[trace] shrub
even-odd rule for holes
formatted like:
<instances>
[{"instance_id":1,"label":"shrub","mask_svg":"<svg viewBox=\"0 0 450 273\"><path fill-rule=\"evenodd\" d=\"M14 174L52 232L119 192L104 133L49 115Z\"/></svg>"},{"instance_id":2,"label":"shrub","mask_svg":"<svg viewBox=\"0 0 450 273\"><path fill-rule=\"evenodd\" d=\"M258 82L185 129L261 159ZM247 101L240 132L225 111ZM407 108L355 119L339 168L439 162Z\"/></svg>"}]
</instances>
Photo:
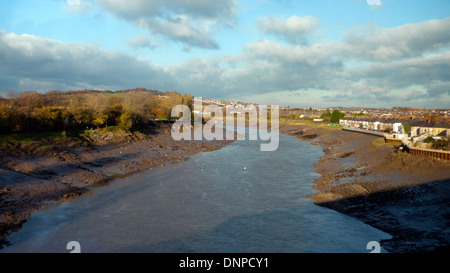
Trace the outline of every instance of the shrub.
<instances>
[{"instance_id":1,"label":"shrub","mask_svg":"<svg viewBox=\"0 0 450 273\"><path fill-rule=\"evenodd\" d=\"M426 143L431 143L435 142L434 137L433 139L430 135L429 137L425 138L423 142Z\"/></svg>"},{"instance_id":2,"label":"shrub","mask_svg":"<svg viewBox=\"0 0 450 273\"><path fill-rule=\"evenodd\" d=\"M165 113L162 109L159 108L155 108L151 110L151 112L154 117L158 119L167 118L166 114Z\"/></svg>"},{"instance_id":3,"label":"shrub","mask_svg":"<svg viewBox=\"0 0 450 273\"><path fill-rule=\"evenodd\" d=\"M119 127L127 132L129 132L131 129L133 125L133 123L132 114L128 111L124 111L120 117L119 119L119 123L118 125Z\"/></svg>"},{"instance_id":4,"label":"shrub","mask_svg":"<svg viewBox=\"0 0 450 273\"><path fill-rule=\"evenodd\" d=\"M438 140L434 142L433 141L432 148L435 149L449 150L450 142L450 140L446 139L448 140L443 139L442 140Z\"/></svg>"}]
</instances>

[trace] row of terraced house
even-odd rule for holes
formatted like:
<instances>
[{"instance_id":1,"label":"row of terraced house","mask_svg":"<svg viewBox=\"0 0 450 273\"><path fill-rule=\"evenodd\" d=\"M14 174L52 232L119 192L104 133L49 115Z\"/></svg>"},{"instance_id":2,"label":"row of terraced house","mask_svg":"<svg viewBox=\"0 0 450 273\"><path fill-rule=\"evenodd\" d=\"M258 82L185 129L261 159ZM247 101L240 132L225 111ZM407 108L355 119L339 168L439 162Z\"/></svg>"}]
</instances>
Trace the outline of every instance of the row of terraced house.
<instances>
[{"instance_id":1,"label":"row of terraced house","mask_svg":"<svg viewBox=\"0 0 450 273\"><path fill-rule=\"evenodd\" d=\"M375 118L349 117L343 117L339 122L341 126L353 128L357 129L361 129L385 133L392 138L397 139L401 139L411 141L422 141L426 138L431 136L436 140L450 137L450 124L446 122L431 122L411 119L405 120L387 118L389 119ZM408 132L404 129L408 127Z\"/></svg>"}]
</instances>

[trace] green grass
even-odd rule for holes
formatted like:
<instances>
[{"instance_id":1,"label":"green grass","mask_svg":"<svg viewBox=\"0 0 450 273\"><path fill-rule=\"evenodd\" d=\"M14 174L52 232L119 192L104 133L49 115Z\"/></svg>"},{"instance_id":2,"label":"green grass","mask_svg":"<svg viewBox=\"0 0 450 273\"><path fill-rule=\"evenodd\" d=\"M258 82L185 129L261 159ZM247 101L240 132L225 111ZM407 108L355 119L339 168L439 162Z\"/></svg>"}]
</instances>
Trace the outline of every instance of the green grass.
<instances>
[{"instance_id":1,"label":"green grass","mask_svg":"<svg viewBox=\"0 0 450 273\"><path fill-rule=\"evenodd\" d=\"M306 121L306 125L316 127L323 127L331 129L340 129L343 127L338 124L334 124L334 125L329 122L322 122Z\"/></svg>"},{"instance_id":2,"label":"green grass","mask_svg":"<svg viewBox=\"0 0 450 273\"><path fill-rule=\"evenodd\" d=\"M64 138L66 137L65 132L57 132L53 133L49 133L29 134L17 134L2 136L0 138L0 145L4 145L8 143L21 144L25 144L42 140L42 139L46 139L51 138L49 139L58 138Z\"/></svg>"},{"instance_id":3,"label":"green grass","mask_svg":"<svg viewBox=\"0 0 450 273\"><path fill-rule=\"evenodd\" d=\"M35 142L40 142L44 140L64 139L68 137L74 137L83 135L87 135L90 133L86 130L78 130L76 131L71 131L65 132L67 131L54 132L44 133L22 134L15 134L0 136L0 146L4 146L8 144L27 144Z\"/></svg>"},{"instance_id":4,"label":"green grass","mask_svg":"<svg viewBox=\"0 0 450 273\"><path fill-rule=\"evenodd\" d=\"M106 134L120 137L128 135L130 133L118 126L109 126L107 127L95 129L92 132L90 129L84 130L78 130L64 131L43 133L21 134L0 135L0 146L15 145L23 145L33 143L47 143L48 141L52 141L60 139L66 139L68 140L73 137L89 136L95 133L99 135L106 135Z\"/></svg>"},{"instance_id":5,"label":"green grass","mask_svg":"<svg viewBox=\"0 0 450 273\"><path fill-rule=\"evenodd\" d=\"M288 118L280 117L279 120L280 125L282 123L299 123L303 124L306 122L300 119L296 119Z\"/></svg>"},{"instance_id":6,"label":"green grass","mask_svg":"<svg viewBox=\"0 0 450 273\"><path fill-rule=\"evenodd\" d=\"M396 148L394 147L400 146L400 144L395 142L392 142L386 143L384 138L381 137L371 143L376 146L384 146L391 147Z\"/></svg>"},{"instance_id":7,"label":"green grass","mask_svg":"<svg viewBox=\"0 0 450 273\"><path fill-rule=\"evenodd\" d=\"M376 146L380 146L385 144L385 140L383 138L380 138L376 139L376 140L371 143Z\"/></svg>"}]
</instances>

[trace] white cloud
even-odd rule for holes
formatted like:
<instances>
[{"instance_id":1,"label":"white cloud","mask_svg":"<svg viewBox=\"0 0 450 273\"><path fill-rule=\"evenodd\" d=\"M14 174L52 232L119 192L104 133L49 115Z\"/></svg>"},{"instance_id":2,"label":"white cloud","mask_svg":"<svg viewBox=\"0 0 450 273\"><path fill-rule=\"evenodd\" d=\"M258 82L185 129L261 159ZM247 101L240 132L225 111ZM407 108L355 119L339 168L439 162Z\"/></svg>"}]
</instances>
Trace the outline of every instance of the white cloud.
<instances>
[{"instance_id":1,"label":"white cloud","mask_svg":"<svg viewBox=\"0 0 450 273\"><path fill-rule=\"evenodd\" d=\"M93 7L91 3L85 1L79 0L68 0L64 3L63 8L64 10L70 14L75 15L79 15L87 12L93 9Z\"/></svg>"},{"instance_id":2,"label":"white cloud","mask_svg":"<svg viewBox=\"0 0 450 273\"><path fill-rule=\"evenodd\" d=\"M260 32L263 33L272 35L280 39L288 42L292 44L302 44L306 43L309 35L316 29L319 24L319 20L314 17L310 16L301 17L294 15L288 18L269 16L261 17L256 20L256 24Z\"/></svg>"},{"instance_id":3,"label":"white cloud","mask_svg":"<svg viewBox=\"0 0 450 273\"><path fill-rule=\"evenodd\" d=\"M377 85L386 84L394 88L398 88L412 84L427 85L438 82L450 80L450 51L446 51L441 53L423 56L407 59L389 62L377 63L364 66L353 67L347 69L347 76L351 78L362 78L372 82Z\"/></svg>"},{"instance_id":4,"label":"white cloud","mask_svg":"<svg viewBox=\"0 0 450 273\"><path fill-rule=\"evenodd\" d=\"M343 41L337 45L342 52L348 56L366 60L385 61L391 61L397 59L418 56L450 46L450 18L446 18L441 20L431 20L413 24L407 24L392 28L381 28L371 25L365 28L361 28L351 30L344 33L345 37Z\"/></svg>"},{"instance_id":5,"label":"white cloud","mask_svg":"<svg viewBox=\"0 0 450 273\"><path fill-rule=\"evenodd\" d=\"M105 89L128 88L132 85L141 86L154 86L163 87L166 82L162 69L147 62L140 61L130 55L117 51L106 51L94 46L77 43L66 43L31 35L20 35L0 31L0 74L10 80L1 84L2 91L13 89L17 91L30 90L28 89L46 91L50 89L68 89L91 88Z\"/></svg>"},{"instance_id":6,"label":"white cloud","mask_svg":"<svg viewBox=\"0 0 450 273\"><path fill-rule=\"evenodd\" d=\"M265 40L261 40L257 41L254 41L247 44L243 47L246 56L253 58L272 60L282 60L285 62L297 63L302 62L312 65L316 65L320 62L325 62L336 61L332 56L334 52L333 45L327 44L320 44L320 43L309 46L299 45L293 45L287 46L276 42Z\"/></svg>"},{"instance_id":7,"label":"white cloud","mask_svg":"<svg viewBox=\"0 0 450 273\"><path fill-rule=\"evenodd\" d=\"M96 0L100 5L117 16L126 20L129 22L146 29L153 35L158 35L170 41L179 42L183 44L185 48L190 47L197 47L211 49L217 49L219 46L213 37L214 30L224 26L229 26L235 23L237 11L237 5L236 0L212 1L190 0L170 0L166 1L158 0L151 1L141 0Z\"/></svg>"},{"instance_id":8,"label":"white cloud","mask_svg":"<svg viewBox=\"0 0 450 273\"><path fill-rule=\"evenodd\" d=\"M184 45L212 49L216 49L220 47L212 37L207 27L201 24L197 24L197 26L193 27L188 16L180 15L170 20L164 20L160 18L144 18L139 21L139 26L148 29L152 33L156 33L165 37L169 40L177 42L182 42Z\"/></svg>"},{"instance_id":9,"label":"white cloud","mask_svg":"<svg viewBox=\"0 0 450 273\"><path fill-rule=\"evenodd\" d=\"M222 18L222 19L235 17L237 10L237 4L235 0L212 1L194 0L111 0L97 0L97 2L107 9L122 17L130 19L137 17L141 18L142 17L154 16L163 17L168 14L186 14L194 18L209 18L213 19Z\"/></svg>"},{"instance_id":10,"label":"white cloud","mask_svg":"<svg viewBox=\"0 0 450 273\"><path fill-rule=\"evenodd\" d=\"M156 43L151 43L150 40L147 35L139 34L131 38L132 39L127 40L127 44L134 48L134 49L143 48L148 48L153 49L158 47L159 45Z\"/></svg>"}]
</instances>

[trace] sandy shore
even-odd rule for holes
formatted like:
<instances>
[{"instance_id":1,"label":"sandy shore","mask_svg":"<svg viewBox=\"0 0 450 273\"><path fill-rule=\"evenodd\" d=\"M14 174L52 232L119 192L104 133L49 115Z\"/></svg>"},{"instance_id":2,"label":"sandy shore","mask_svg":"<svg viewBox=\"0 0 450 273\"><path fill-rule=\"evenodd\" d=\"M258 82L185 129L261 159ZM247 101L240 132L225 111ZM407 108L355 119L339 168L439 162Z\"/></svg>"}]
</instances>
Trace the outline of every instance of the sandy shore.
<instances>
[{"instance_id":1,"label":"sandy shore","mask_svg":"<svg viewBox=\"0 0 450 273\"><path fill-rule=\"evenodd\" d=\"M318 193L309 196L318 205L330 208L358 219L376 228L391 234L394 238L380 242L383 247L390 252L422 252L449 251L450 231L450 162L423 156L410 155L396 150L393 144L386 144L379 137L345 131L336 128L314 127L298 124L283 124L280 128L280 132L292 135L316 145L323 147L324 155L314 167L321 176L314 181L314 187Z\"/></svg>"},{"instance_id":2,"label":"sandy shore","mask_svg":"<svg viewBox=\"0 0 450 273\"><path fill-rule=\"evenodd\" d=\"M163 123L144 133L131 133L119 138L106 135L93 135L70 141L70 145L63 142L59 143L54 140L45 143L12 146L0 149L0 248L8 244L7 237L10 233L19 229L30 217L32 212L49 205L58 203L73 199L83 194L89 193L88 186L105 183L116 177L120 177L136 172L184 160L197 153L220 149L232 141L175 141L170 134L170 124Z\"/></svg>"}]
</instances>

